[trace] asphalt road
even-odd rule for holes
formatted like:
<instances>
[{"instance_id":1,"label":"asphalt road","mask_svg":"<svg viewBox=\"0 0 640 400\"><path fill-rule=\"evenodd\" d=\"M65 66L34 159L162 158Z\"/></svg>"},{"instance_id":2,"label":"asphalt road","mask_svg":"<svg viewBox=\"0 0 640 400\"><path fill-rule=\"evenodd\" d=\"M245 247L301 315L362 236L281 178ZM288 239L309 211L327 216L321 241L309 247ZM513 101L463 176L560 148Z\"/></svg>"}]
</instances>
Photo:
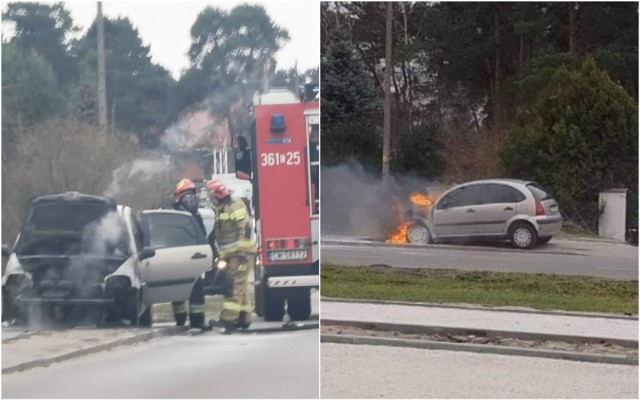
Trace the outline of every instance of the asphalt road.
<instances>
[{"instance_id":1,"label":"asphalt road","mask_svg":"<svg viewBox=\"0 0 640 400\"><path fill-rule=\"evenodd\" d=\"M447 268L465 270L480 270L495 271L597 276L615 279L638 279L638 248L626 244L616 243L564 241L552 242L542 248L526 251L488 245L482 246L441 245L422 247L408 245L400 246L388 246L372 243L352 243L345 241L342 245L333 240L322 244L322 261L346 265L361 265L384 264L392 266L409 268L414 267Z\"/></svg>"},{"instance_id":2,"label":"asphalt road","mask_svg":"<svg viewBox=\"0 0 640 400\"><path fill-rule=\"evenodd\" d=\"M283 333L225 336L214 333L209 333L192 336L185 334L91 355L41 368L10 374L2 375L2 398L318 398L319 374L319 331L315 329Z\"/></svg>"},{"instance_id":3,"label":"asphalt road","mask_svg":"<svg viewBox=\"0 0 640 400\"><path fill-rule=\"evenodd\" d=\"M577 362L529 357L495 355L475 353L391 347L324 343L321 347L321 398L556 398L638 398L638 367L606 364Z\"/></svg>"}]
</instances>

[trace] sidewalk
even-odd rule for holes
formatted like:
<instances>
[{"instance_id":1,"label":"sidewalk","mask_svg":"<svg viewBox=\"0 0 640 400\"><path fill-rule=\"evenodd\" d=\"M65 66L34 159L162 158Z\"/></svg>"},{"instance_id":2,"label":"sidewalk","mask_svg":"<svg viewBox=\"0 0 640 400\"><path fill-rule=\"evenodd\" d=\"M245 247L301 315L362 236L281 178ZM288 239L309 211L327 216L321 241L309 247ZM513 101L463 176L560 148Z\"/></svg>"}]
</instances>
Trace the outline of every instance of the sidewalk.
<instances>
[{"instance_id":1,"label":"sidewalk","mask_svg":"<svg viewBox=\"0 0 640 400\"><path fill-rule=\"evenodd\" d=\"M2 374L50 364L84 355L106 350L123 345L129 345L163 336L175 334L185 329L181 327L176 327L172 324L156 324L153 328L147 329L128 328L105 329L85 329L81 328L57 331L43 331L24 336L7 339L3 337L2 346Z\"/></svg>"},{"instance_id":2,"label":"sidewalk","mask_svg":"<svg viewBox=\"0 0 640 400\"><path fill-rule=\"evenodd\" d=\"M460 308L441 306L382 304L338 302L323 299L321 307L321 320L327 320L419 325L484 330L496 330L523 333L585 337L593 337L610 339L638 341L638 318L633 318L593 316L586 314L584 316L525 312L498 310L478 307Z\"/></svg>"}]
</instances>

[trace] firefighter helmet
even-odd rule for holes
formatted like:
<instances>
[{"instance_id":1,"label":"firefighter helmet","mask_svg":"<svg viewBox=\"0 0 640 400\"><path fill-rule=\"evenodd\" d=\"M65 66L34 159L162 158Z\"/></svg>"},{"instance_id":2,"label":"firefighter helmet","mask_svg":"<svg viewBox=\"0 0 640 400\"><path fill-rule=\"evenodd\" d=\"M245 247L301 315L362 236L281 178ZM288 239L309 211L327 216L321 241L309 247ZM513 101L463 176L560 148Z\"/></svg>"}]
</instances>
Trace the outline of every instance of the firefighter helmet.
<instances>
[{"instance_id":1,"label":"firefighter helmet","mask_svg":"<svg viewBox=\"0 0 640 400\"><path fill-rule=\"evenodd\" d=\"M209 192L209 194L212 199L221 200L225 198L230 195L229 189L222 182L218 181L211 181L206 184L206 187Z\"/></svg>"},{"instance_id":2,"label":"firefighter helmet","mask_svg":"<svg viewBox=\"0 0 640 400\"><path fill-rule=\"evenodd\" d=\"M191 190L194 194L196 190L196 188L195 184L190 180L188 179L182 179L177 185L175 191L175 203L178 203L180 200L182 195L187 192Z\"/></svg>"}]
</instances>

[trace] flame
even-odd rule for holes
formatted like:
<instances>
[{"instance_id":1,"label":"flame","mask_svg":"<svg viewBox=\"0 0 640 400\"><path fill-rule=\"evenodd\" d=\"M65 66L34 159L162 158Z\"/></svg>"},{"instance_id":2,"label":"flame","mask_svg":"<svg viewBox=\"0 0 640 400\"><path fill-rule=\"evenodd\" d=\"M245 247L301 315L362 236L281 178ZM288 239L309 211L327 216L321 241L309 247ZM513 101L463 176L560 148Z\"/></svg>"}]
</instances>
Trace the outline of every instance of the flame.
<instances>
[{"instance_id":1,"label":"flame","mask_svg":"<svg viewBox=\"0 0 640 400\"><path fill-rule=\"evenodd\" d=\"M417 193L412 193L410 196L410 200L412 204L417 205L415 206L427 207L431 206L433 203L433 198L430 196L425 194Z\"/></svg>"},{"instance_id":2,"label":"flame","mask_svg":"<svg viewBox=\"0 0 640 400\"><path fill-rule=\"evenodd\" d=\"M404 213L404 208L402 203L399 198L394 198L393 210L398 224L393 233L388 236L385 242L393 244L404 244L408 243L407 233L412 221L406 221ZM418 207L429 207L434 203L434 199L431 195L415 192L408 196L411 204Z\"/></svg>"},{"instance_id":3,"label":"flame","mask_svg":"<svg viewBox=\"0 0 640 400\"><path fill-rule=\"evenodd\" d=\"M386 243L399 244L403 244L408 243L407 234L408 229L410 225L410 222L405 222L396 228L396 230L387 238Z\"/></svg>"}]
</instances>

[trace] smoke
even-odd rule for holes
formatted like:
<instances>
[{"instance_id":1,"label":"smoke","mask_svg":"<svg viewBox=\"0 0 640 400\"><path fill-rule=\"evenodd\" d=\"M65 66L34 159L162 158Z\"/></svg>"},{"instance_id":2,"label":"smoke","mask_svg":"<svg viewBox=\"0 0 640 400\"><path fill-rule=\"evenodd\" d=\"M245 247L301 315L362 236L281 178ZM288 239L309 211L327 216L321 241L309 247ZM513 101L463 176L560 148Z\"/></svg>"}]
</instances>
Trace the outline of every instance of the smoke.
<instances>
[{"instance_id":1,"label":"smoke","mask_svg":"<svg viewBox=\"0 0 640 400\"><path fill-rule=\"evenodd\" d=\"M145 209L157 207L166 202L172 183L169 177L169 170L170 166L168 160L156 158L150 159L138 159L124 164L112 172L112 179L103 195L117 199L120 204L124 204L139 209Z\"/></svg>"},{"instance_id":2,"label":"smoke","mask_svg":"<svg viewBox=\"0 0 640 400\"><path fill-rule=\"evenodd\" d=\"M414 192L426 193L436 195L442 192L446 186L437 182L431 182L419 177L410 175L394 176L383 179L377 177L375 173L356 163L347 163L332 167L322 167L321 183L322 209L322 216L321 221L323 234L335 235L356 236L366 238L385 239L403 219L402 212L398 213L398 203L406 210L410 207L407 203L409 195Z\"/></svg>"}]
</instances>

